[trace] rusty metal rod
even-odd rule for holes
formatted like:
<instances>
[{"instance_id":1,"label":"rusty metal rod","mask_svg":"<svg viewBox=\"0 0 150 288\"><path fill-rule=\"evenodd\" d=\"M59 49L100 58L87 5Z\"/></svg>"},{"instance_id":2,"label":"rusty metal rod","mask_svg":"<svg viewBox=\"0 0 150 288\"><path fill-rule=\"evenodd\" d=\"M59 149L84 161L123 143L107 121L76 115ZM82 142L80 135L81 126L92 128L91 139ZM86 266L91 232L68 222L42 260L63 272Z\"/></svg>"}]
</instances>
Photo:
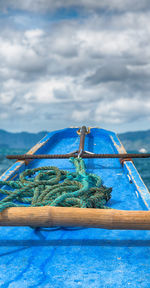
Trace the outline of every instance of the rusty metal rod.
<instances>
[{"instance_id":1,"label":"rusty metal rod","mask_svg":"<svg viewBox=\"0 0 150 288\"><path fill-rule=\"evenodd\" d=\"M84 146L85 138L87 131L86 126L82 126L82 128L80 130L80 138L79 151L78 152L80 156L84 151Z\"/></svg>"},{"instance_id":2,"label":"rusty metal rod","mask_svg":"<svg viewBox=\"0 0 150 288\"><path fill-rule=\"evenodd\" d=\"M78 157L78 154L72 153L68 153L70 154L45 154L31 155L27 154L19 155L6 155L7 159L16 159L20 160L33 159L66 159L72 157ZM133 153L115 154L88 154L83 152L82 154L82 158L120 158L124 159L129 158L150 158L150 153Z\"/></svg>"}]
</instances>

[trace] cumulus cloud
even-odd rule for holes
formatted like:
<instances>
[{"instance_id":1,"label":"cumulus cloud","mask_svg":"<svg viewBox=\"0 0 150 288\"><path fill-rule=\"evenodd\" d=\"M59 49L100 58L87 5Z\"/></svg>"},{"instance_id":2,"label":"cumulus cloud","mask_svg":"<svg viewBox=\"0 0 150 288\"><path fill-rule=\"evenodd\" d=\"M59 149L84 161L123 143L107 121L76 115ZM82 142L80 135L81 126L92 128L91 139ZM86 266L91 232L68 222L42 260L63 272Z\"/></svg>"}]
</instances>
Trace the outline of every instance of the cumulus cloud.
<instances>
[{"instance_id":1,"label":"cumulus cloud","mask_svg":"<svg viewBox=\"0 0 150 288\"><path fill-rule=\"evenodd\" d=\"M97 121L103 121L108 123L109 121L109 117L111 117L111 121L114 123L118 124L123 123L126 121L131 122L137 119L142 118L149 118L150 114L149 115L150 103L150 99L146 102L140 100L135 98L123 98L121 97L120 99L116 99L112 102L108 103L110 102L105 101L98 106L96 110L96 114L95 114ZM102 108L105 107L105 109Z\"/></svg>"},{"instance_id":2,"label":"cumulus cloud","mask_svg":"<svg viewBox=\"0 0 150 288\"><path fill-rule=\"evenodd\" d=\"M90 125L99 125L112 128L126 129L130 126L138 129L140 121L145 121L147 129L150 122L149 112L150 106L150 98L149 94L150 88L150 52L149 48L150 34L149 24L150 14L148 1L124 1L118 0L108 1L35 1L31 6L31 1L8 1L1 1L0 6L3 10L8 21L3 20L3 28L0 32L0 59L1 63L0 72L0 118L1 127L10 130L11 123L16 130L22 129L29 130L51 129L86 123ZM51 21L40 14L46 11L51 19L53 10L58 12L60 8L70 8L69 17L63 20L59 14ZM22 17L29 17L28 11L33 15L39 15L40 21L35 24L30 18L30 25L25 25ZM70 13L79 7L84 9L79 9L80 13L75 17ZM7 11L7 7L18 10L14 14ZM19 9L24 11L24 16L20 15ZM30 127L26 122L32 120ZM9 27L7 22L11 23Z\"/></svg>"}]
</instances>

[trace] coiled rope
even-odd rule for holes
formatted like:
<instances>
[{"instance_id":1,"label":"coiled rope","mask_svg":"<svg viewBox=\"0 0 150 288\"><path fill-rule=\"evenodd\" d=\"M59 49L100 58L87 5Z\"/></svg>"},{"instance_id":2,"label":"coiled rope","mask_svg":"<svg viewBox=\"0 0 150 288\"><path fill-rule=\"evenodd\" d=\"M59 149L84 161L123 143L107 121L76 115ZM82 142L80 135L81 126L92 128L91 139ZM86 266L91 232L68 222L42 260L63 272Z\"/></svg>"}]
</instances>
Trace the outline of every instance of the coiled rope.
<instances>
[{"instance_id":1,"label":"coiled rope","mask_svg":"<svg viewBox=\"0 0 150 288\"><path fill-rule=\"evenodd\" d=\"M3 211L6 207L31 206L51 206L91 208L107 208L105 205L108 200L110 199L111 195L112 188L108 188L103 185L100 177L94 174L88 173L86 171L85 164L82 158L75 158L73 157L69 159L75 166L77 172L71 172L63 170L58 169L57 167L49 166L32 169L28 169L21 173L19 179L15 181L0 181L0 194L1 198L0 203L0 211Z\"/></svg>"}]
</instances>

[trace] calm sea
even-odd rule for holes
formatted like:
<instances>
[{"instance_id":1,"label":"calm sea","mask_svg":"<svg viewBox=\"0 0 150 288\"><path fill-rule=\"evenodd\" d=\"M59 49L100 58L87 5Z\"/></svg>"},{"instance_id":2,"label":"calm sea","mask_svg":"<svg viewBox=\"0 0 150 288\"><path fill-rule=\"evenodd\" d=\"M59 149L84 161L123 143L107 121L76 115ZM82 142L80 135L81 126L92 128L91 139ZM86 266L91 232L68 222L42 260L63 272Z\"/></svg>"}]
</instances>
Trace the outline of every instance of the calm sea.
<instances>
[{"instance_id":1,"label":"calm sea","mask_svg":"<svg viewBox=\"0 0 150 288\"><path fill-rule=\"evenodd\" d=\"M150 159L134 159L134 163L144 182L149 190L150 192ZM0 149L0 175L7 169L8 169L15 160L8 160L6 157L7 154L23 154L27 152L25 150L5 149Z\"/></svg>"}]
</instances>

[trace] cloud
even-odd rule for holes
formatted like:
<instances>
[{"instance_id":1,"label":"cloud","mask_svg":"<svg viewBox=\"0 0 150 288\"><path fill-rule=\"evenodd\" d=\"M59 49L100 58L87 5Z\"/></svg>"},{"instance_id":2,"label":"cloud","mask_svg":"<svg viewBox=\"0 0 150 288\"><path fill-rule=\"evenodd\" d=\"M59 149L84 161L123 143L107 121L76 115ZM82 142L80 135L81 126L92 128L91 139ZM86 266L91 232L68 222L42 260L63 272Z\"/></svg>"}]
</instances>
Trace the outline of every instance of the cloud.
<instances>
[{"instance_id":1,"label":"cloud","mask_svg":"<svg viewBox=\"0 0 150 288\"><path fill-rule=\"evenodd\" d=\"M74 111L72 115L72 119L76 121L77 122L83 121L88 118L90 114L90 110L83 111L75 110Z\"/></svg>"},{"instance_id":2,"label":"cloud","mask_svg":"<svg viewBox=\"0 0 150 288\"><path fill-rule=\"evenodd\" d=\"M18 129L29 129L33 130L61 128L65 126L80 125L81 121L93 126L100 124L106 126L120 127L129 123L139 125L140 121L144 121L149 126L150 90L150 53L149 49L150 33L149 24L150 14L148 1L144 1L139 4L135 1L120 1L76 1L76 7L81 7L88 10L87 14L81 11L77 17L59 18L59 13L54 21L45 20L45 16L40 18L43 24L39 27L37 22L36 28L30 21L30 27L23 22L19 11L14 14L6 11L8 6L13 9L21 9L29 12L24 12L23 17L31 17L33 10L39 15L45 11L58 10L62 7L72 7L74 1L53 1L36 1L32 6L30 1L1 2L0 4L5 10L5 16L12 25L8 25L4 20L3 30L0 31L0 59L1 63L0 72L0 107L2 128L8 129L11 124ZM20 25L16 26L16 18L20 18ZM25 121L31 121L30 127ZM147 12L143 11L147 6ZM53 15L49 12L49 18Z\"/></svg>"},{"instance_id":3,"label":"cloud","mask_svg":"<svg viewBox=\"0 0 150 288\"><path fill-rule=\"evenodd\" d=\"M32 40L28 41L28 38L31 39L27 33L28 32L30 31L26 31L24 35L24 38L20 36L16 39L5 39L1 37L0 42L1 43L0 50L0 56L2 60L3 64L4 64L13 69L28 73L29 71L38 73L37 72L42 70L46 64L44 57L38 53L38 49L34 49L37 42L39 44L40 40L38 38L38 41L36 36L32 36ZM34 35L32 29L30 32ZM35 35L37 33L36 29L35 31Z\"/></svg>"},{"instance_id":4,"label":"cloud","mask_svg":"<svg viewBox=\"0 0 150 288\"><path fill-rule=\"evenodd\" d=\"M116 124L124 123L126 121L131 122L141 118L149 119L150 99L146 102L141 101L141 99L133 98L127 97L129 98L123 98L121 97L120 99L116 99L113 101L109 103L110 102L105 101L100 105L97 107L95 116L97 121L102 121L108 123L110 122L109 118L111 118L111 121ZM105 107L105 109L102 108Z\"/></svg>"}]
</instances>

